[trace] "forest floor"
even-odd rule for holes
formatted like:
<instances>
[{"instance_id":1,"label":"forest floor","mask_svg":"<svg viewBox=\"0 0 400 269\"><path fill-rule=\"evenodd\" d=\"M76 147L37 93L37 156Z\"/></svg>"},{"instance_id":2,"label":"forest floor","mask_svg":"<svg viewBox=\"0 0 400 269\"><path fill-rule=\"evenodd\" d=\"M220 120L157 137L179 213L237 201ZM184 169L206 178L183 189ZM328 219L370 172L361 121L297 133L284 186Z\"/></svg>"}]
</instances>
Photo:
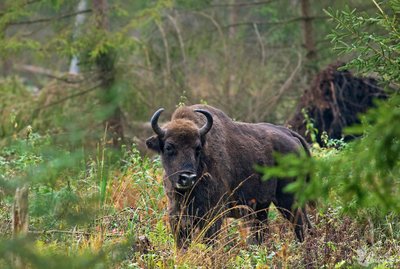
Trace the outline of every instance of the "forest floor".
<instances>
[{"instance_id":1,"label":"forest floor","mask_svg":"<svg viewBox=\"0 0 400 269\"><path fill-rule=\"evenodd\" d=\"M275 207L270 210L269 235L265 245L250 245L246 243L251 233L241 220L228 219L224 223L222 231L215 246L211 247L204 244L199 240L194 240L187 251L183 252L175 249L173 236L168 225L167 202L162 185L162 171L159 160L151 160L143 158L135 150L124 155L118 167L104 165L104 158L87 161L84 171L64 176L69 178L62 183L35 186L30 188L30 219L28 243L32 260L26 260L31 268L97 268L400 268L400 235L398 219L389 215L385 220L376 220L367 212L354 217L344 215L340 207L322 206L308 212L315 231L302 243L296 241L291 224L281 217ZM12 197L7 197L0 202L0 230L4 240L11 238L11 213ZM11 169L4 162L11 159L6 157L3 160L3 169ZM0 259L0 264L7 264L7 260ZM3 253L6 245L2 243ZM79 219L85 214L87 218Z\"/></svg>"}]
</instances>

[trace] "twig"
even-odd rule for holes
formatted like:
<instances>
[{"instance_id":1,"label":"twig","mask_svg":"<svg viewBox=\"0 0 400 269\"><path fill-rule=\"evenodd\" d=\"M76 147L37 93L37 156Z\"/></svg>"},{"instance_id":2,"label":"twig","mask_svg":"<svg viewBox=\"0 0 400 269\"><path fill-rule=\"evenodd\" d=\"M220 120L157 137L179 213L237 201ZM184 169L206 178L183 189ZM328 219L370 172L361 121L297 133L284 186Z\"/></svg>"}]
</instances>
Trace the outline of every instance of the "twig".
<instances>
[{"instance_id":1,"label":"twig","mask_svg":"<svg viewBox=\"0 0 400 269\"><path fill-rule=\"evenodd\" d=\"M177 35L181 50L181 52L184 64L186 64L186 57L185 48L181 32L178 26L176 19L171 16L172 15L167 15L168 19L169 18L173 25L176 31Z\"/></svg>"},{"instance_id":2,"label":"twig","mask_svg":"<svg viewBox=\"0 0 400 269\"><path fill-rule=\"evenodd\" d=\"M158 27L161 34L164 46L165 52L166 68L167 74L168 76L171 72L170 64L169 51L169 45L165 31L161 24L162 23L156 22L157 27Z\"/></svg>"},{"instance_id":3,"label":"twig","mask_svg":"<svg viewBox=\"0 0 400 269\"><path fill-rule=\"evenodd\" d=\"M218 8L231 7L239 7L248 6L263 5L272 3L278 1L276 0L265 0L267 1L249 2L234 3L228 4L215 4L210 6L213 7Z\"/></svg>"},{"instance_id":4,"label":"twig","mask_svg":"<svg viewBox=\"0 0 400 269\"><path fill-rule=\"evenodd\" d=\"M83 91L67 96L56 101L41 107L36 109L33 114L35 114L39 112L39 111L52 106L56 105L73 98L86 94L94 90L95 90L103 84L101 83L99 83Z\"/></svg>"},{"instance_id":5,"label":"twig","mask_svg":"<svg viewBox=\"0 0 400 269\"><path fill-rule=\"evenodd\" d=\"M19 71L26 72L34 74L41 75L51 78L66 82L67 83L80 83L84 81L84 79L80 79L79 80L80 76L72 75L71 74L67 75L63 75L62 73L41 67L40 66L28 65L22 64L24 65L21 65L17 64L13 66L13 68Z\"/></svg>"},{"instance_id":6,"label":"twig","mask_svg":"<svg viewBox=\"0 0 400 269\"><path fill-rule=\"evenodd\" d=\"M135 213L137 211L143 210L144 211L143 209L138 207L136 208L128 207L126 207L121 210L111 215L108 215L102 216L96 219L96 221L100 221L106 219L112 218L117 216L126 212L130 212Z\"/></svg>"},{"instance_id":7,"label":"twig","mask_svg":"<svg viewBox=\"0 0 400 269\"><path fill-rule=\"evenodd\" d=\"M90 232L77 231L61 230L52 229L54 230L31 231L28 232L31 234L57 234L55 233L64 234L79 235L90 236L94 234ZM104 235L107 237L119 237L122 235L118 234L111 234L109 233Z\"/></svg>"},{"instance_id":8,"label":"twig","mask_svg":"<svg viewBox=\"0 0 400 269\"><path fill-rule=\"evenodd\" d=\"M302 62L302 58L300 53L298 52L297 51L298 56L298 60L297 65L291 74L288 78L283 84L278 91L278 93L272 98L269 101L265 107L267 108L264 116L266 115L275 107L274 104L276 105L276 104L281 97L285 91L289 89L292 83L294 78L301 66Z\"/></svg>"},{"instance_id":9,"label":"twig","mask_svg":"<svg viewBox=\"0 0 400 269\"><path fill-rule=\"evenodd\" d=\"M217 30L222 40L224 49L225 59L227 59L228 55L227 47L225 38L224 34L220 25L215 19L215 18L210 15L206 14L208 13L200 12L201 11L197 12L196 11L193 13L198 14L210 20Z\"/></svg>"},{"instance_id":10,"label":"twig","mask_svg":"<svg viewBox=\"0 0 400 269\"><path fill-rule=\"evenodd\" d=\"M307 20L321 20L330 19L330 17L328 16L311 16L307 17L301 16L302 17L297 17L285 20L275 21L268 22L264 21L243 22L236 23L223 26L223 28L227 28L241 26L258 24L261 25L278 25L287 24L300 21Z\"/></svg>"},{"instance_id":11,"label":"twig","mask_svg":"<svg viewBox=\"0 0 400 269\"><path fill-rule=\"evenodd\" d=\"M253 24L254 28L257 38L258 42L259 40L261 55L261 63L263 67L265 63L265 49L264 45L262 41L262 38L258 29L258 27L256 23Z\"/></svg>"},{"instance_id":12,"label":"twig","mask_svg":"<svg viewBox=\"0 0 400 269\"><path fill-rule=\"evenodd\" d=\"M33 0L20 4L22 5L17 5L16 8L22 8L28 5L33 4L37 2L39 2L42 0ZM9 12L7 9L6 11L2 12L0 12L0 17L3 16Z\"/></svg>"},{"instance_id":13,"label":"twig","mask_svg":"<svg viewBox=\"0 0 400 269\"><path fill-rule=\"evenodd\" d=\"M87 10L82 10L71 13L65 14L60 16L56 16L47 18L43 18L34 20L11 22L7 25L9 26L14 25L20 25L33 24L46 22L68 18L73 17L80 14L89 13L93 11L90 9L85 9Z\"/></svg>"},{"instance_id":14,"label":"twig","mask_svg":"<svg viewBox=\"0 0 400 269\"><path fill-rule=\"evenodd\" d=\"M34 234L51 234L55 233L68 234L74 234L90 236L92 233L80 231L74 231L64 230L60 230L52 229L54 230L50 230L34 231L29 231L29 233Z\"/></svg>"}]
</instances>

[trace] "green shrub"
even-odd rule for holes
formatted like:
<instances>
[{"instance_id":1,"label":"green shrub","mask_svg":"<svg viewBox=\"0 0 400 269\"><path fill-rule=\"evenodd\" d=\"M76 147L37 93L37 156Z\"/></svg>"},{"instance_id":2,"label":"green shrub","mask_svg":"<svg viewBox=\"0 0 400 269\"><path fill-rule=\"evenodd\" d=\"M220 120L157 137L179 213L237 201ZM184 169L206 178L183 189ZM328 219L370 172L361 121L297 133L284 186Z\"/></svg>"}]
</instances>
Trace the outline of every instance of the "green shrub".
<instances>
[{"instance_id":1,"label":"green shrub","mask_svg":"<svg viewBox=\"0 0 400 269\"><path fill-rule=\"evenodd\" d=\"M362 134L362 138L350 143L342 150L333 154L324 154L317 158L312 159L289 156L279 158L280 167L274 168L267 168L263 170L267 177L274 176L297 176L301 179L289 186L288 190L297 192L301 203L309 199L318 200L328 205L336 204L344 210L356 215L360 214L364 209L372 213L384 216L390 212L400 213L400 152L400 118L400 96L395 92L387 101L377 103L377 107L368 111L365 115L361 116L362 124L347 129L346 132L353 134ZM347 65L357 67L359 71L366 72L373 71L381 75L381 80L398 90L400 79L400 68L399 21L397 17L400 10L400 2L396 0L391 0L385 12L374 0L378 10L376 17L371 18L354 10L336 11L326 11L337 24L331 37L336 49L344 53L352 52L359 55ZM310 182L305 181L309 172L311 176ZM366 26L372 27L373 32L369 32Z\"/></svg>"}]
</instances>

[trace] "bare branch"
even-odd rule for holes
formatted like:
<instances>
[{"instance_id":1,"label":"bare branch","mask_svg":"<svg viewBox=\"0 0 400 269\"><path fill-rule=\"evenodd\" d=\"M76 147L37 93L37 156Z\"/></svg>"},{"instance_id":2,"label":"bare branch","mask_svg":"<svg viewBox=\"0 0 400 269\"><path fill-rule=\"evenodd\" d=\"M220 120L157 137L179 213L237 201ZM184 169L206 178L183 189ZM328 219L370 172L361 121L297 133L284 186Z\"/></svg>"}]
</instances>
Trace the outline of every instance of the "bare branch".
<instances>
[{"instance_id":1,"label":"bare branch","mask_svg":"<svg viewBox=\"0 0 400 269\"><path fill-rule=\"evenodd\" d=\"M55 71L38 66L28 65L23 64L21 65L15 65L15 67L13 67L17 70L35 74L43 75L52 78L57 78L61 77L61 74L56 71Z\"/></svg>"},{"instance_id":2,"label":"bare branch","mask_svg":"<svg viewBox=\"0 0 400 269\"><path fill-rule=\"evenodd\" d=\"M167 15L167 16L170 20L176 31L178 39L180 46L182 56L184 64L186 64L186 56L184 43L181 32L176 19L170 15Z\"/></svg>"},{"instance_id":3,"label":"bare branch","mask_svg":"<svg viewBox=\"0 0 400 269\"><path fill-rule=\"evenodd\" d=\"M39 66L29 65L21 64L23 65L15 64L12 68L18 71L31 73L36 75L40 75L54 79L66 82L67 83L80 83L84 81L81 76L74 75L68 74L63 74L59 72L44 68Z\"/></svg>"},{"instance_id":4,"label":"bare branch","mask_svg":"<svg viewBox=\"0 0 400 269\"><path fill-rule=\"evenodd\" d=\"M257 24L253 24L254 28L257 38L258 41L260 45L261 57L261 63L264 67L265 63L265 47L263 43L262 38L258 29L258 28Z\"/></svg>"},{"instance_id":5,"label":"bare branch","mask_svg":"<svg viewBox=\"0 0 400 269\"><path fill-rule=\"evenodd\" d=\"M39 2L42 0L32 0L30 1L25 1L27 2L23 3L22 4L17 6L17 8L22 8L31 4L33 4L37 2ZM9 10L4 10L6 11L0 12L0 17L3 16L9 12ZM15 8L14 6L13 8Z\"/></svg>"},{"instance_id":6,"label":"bare branch","mask_svg":"<svg viewBox=\"0 0 400 269\"><path fill-rule=\"evenodd\" d=\"M300 69L302 64L302 58L301 54L297 51L298 59L297 66L295 67L293 71L287 79L280 88L275 96L271 98L265 106L267 109L266 108L265 113L263 116L268 115L272 109L274 109L280 98L282 97L283 93L289 89L296 75Z\"/></svg>"},{"instance_id":7,"label":"bare branch","mask_svg":"<svg viewBox=\"0 0 400 269\"><path fill-rule=\"evenodd\" d=\"M169 54L169 44L167 38L167 36L163 27L162 28L162 24L158 22L156 22L157 27L158 27L161 34L164 46L165 51L166 69L167 74L168 76L171 72L171 68Z\"/></svg>"},{"instance_id":8,"label":"bare branch","mask_svg":"<svg viewBox=\"0 0 400 269\"><path fill-rule=\"evenodd\" d=\"M90 232L81 231L77 231L73 230L72 231L68 230L59 230L53 229L51 230L33 231L29 231L30 234L57 234L55 233L64 234L78 235L85 236L90 236L94 234ZM122 235L115 233L106 233L105 236L108 237L119 237Z\"/></svg>"},{"instance_id":9,"label":"bare branch","mask_svg":"<svg viewBox=\"0 0 400 269\"><path fill-rule=\"evenodd\" d=\"M224 49L225 56L225 60L228 56L226 55L228 55L227 46L224 34L220 25L215 19L213 16L209 15L206 13L202 12L198 12L194 11L195 14L198 14L210 20L213 24L217 30L222 40Z\"/></svg>"},{"instance_id":10,"label":"bare branch","mask_svg":"<svg viewBox=\"0 0 400 269\"><path fill-rule=\"evenodd\" d=\"M52 106L57 105L68 100L76 97L81 96L97 89L103 84L101 83L99 83L87 89L65 97L44 106L40 107L35 110L33 114L35 114L39 112L39 111Z\"/></svg>"},{"instance_id":11,"label":"bare branch","mask_svg":"<svg viewBox=\"0 0 400 269\"><path fill-rule=\"evenodd\" d=\"M43 18L34 20L11 22L7 25L9 26L14 25L23 25L40 23L49 22L51 21L64 19L76 16L80 14L88 13L92 12L92 9L85 9L87 10L82 10L66 14L61 15L47 18Z\"/></svg>"},{"instance_id":12,"label":"bare branch","mask_svg":"<svg viewBox=\"0 0 400 269\"><path fill-rule=\"evenodd\" d=\"M223 26L223 28L227 28L241 26L249 25L253 26L254 24L261 25L279 25L292 23L307 20L321 20L330 19L330 17L328 16L315 16L305 17L301 16L303 17L297 17L286 20L276 21L268 22L264 21L242 22L236 23Z\"/></svg>"},{"instance_id":13,"label":"bare branch","mask_svg":"<svg viewBox=\"0 0 400 269\"><path fill-rule=\"evenodd\" d=\"M276 0L266 0L266 1L248 2L235 3L225 4L215 4L210 6L213 7L218 8L233 7L238 7L249 6L264 5L272 3L278 1Z\"/></svg>"}]
</instances>

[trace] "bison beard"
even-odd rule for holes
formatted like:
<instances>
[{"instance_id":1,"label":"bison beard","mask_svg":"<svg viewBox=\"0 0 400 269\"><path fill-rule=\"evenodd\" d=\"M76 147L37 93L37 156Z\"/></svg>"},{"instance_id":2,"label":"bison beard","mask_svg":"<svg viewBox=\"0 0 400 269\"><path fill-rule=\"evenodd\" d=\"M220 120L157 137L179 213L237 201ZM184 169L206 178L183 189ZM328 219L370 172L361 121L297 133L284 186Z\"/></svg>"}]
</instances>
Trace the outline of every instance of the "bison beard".
<instances>
[{"instance_id":1,"label":"bison beard","mask_svg":"<svg viewBox=\"0 0 400 269\"><path fill-rule=\"evenodd\" d=\"M268 209L271 203L274 203L283 216L294 224L295 233L299 241L304 241L304 226L311 227L304 208L294 208L294 195L283 191L284 187L295 179L290 178L282 179L273 178L266 181L262 180L262 176L254 171L254 165L271 166L275 164L273 153L277 152L281 154L297 153L304 149L309 154L306 142L300 135L284 127L265 123L252 124L234 121L221 111L213 107L204 105L195 105L187 107L180 107L174 113L171 120L162 127L158 126L158 118L164 109L159 109L152 117L151 124L156 135L147 139L146 146L160 154L165 173L163 183L169 202L169 213L170 225L174 233L176 243L178 248L186 247L192 238L193 231L197 229L204 232L205 241L212 242L220 229L223 217L245 218L252 219L252 229L255 235L255 239L259 244L263 241L267 232Z\"/></svg>"}]
</instances>

